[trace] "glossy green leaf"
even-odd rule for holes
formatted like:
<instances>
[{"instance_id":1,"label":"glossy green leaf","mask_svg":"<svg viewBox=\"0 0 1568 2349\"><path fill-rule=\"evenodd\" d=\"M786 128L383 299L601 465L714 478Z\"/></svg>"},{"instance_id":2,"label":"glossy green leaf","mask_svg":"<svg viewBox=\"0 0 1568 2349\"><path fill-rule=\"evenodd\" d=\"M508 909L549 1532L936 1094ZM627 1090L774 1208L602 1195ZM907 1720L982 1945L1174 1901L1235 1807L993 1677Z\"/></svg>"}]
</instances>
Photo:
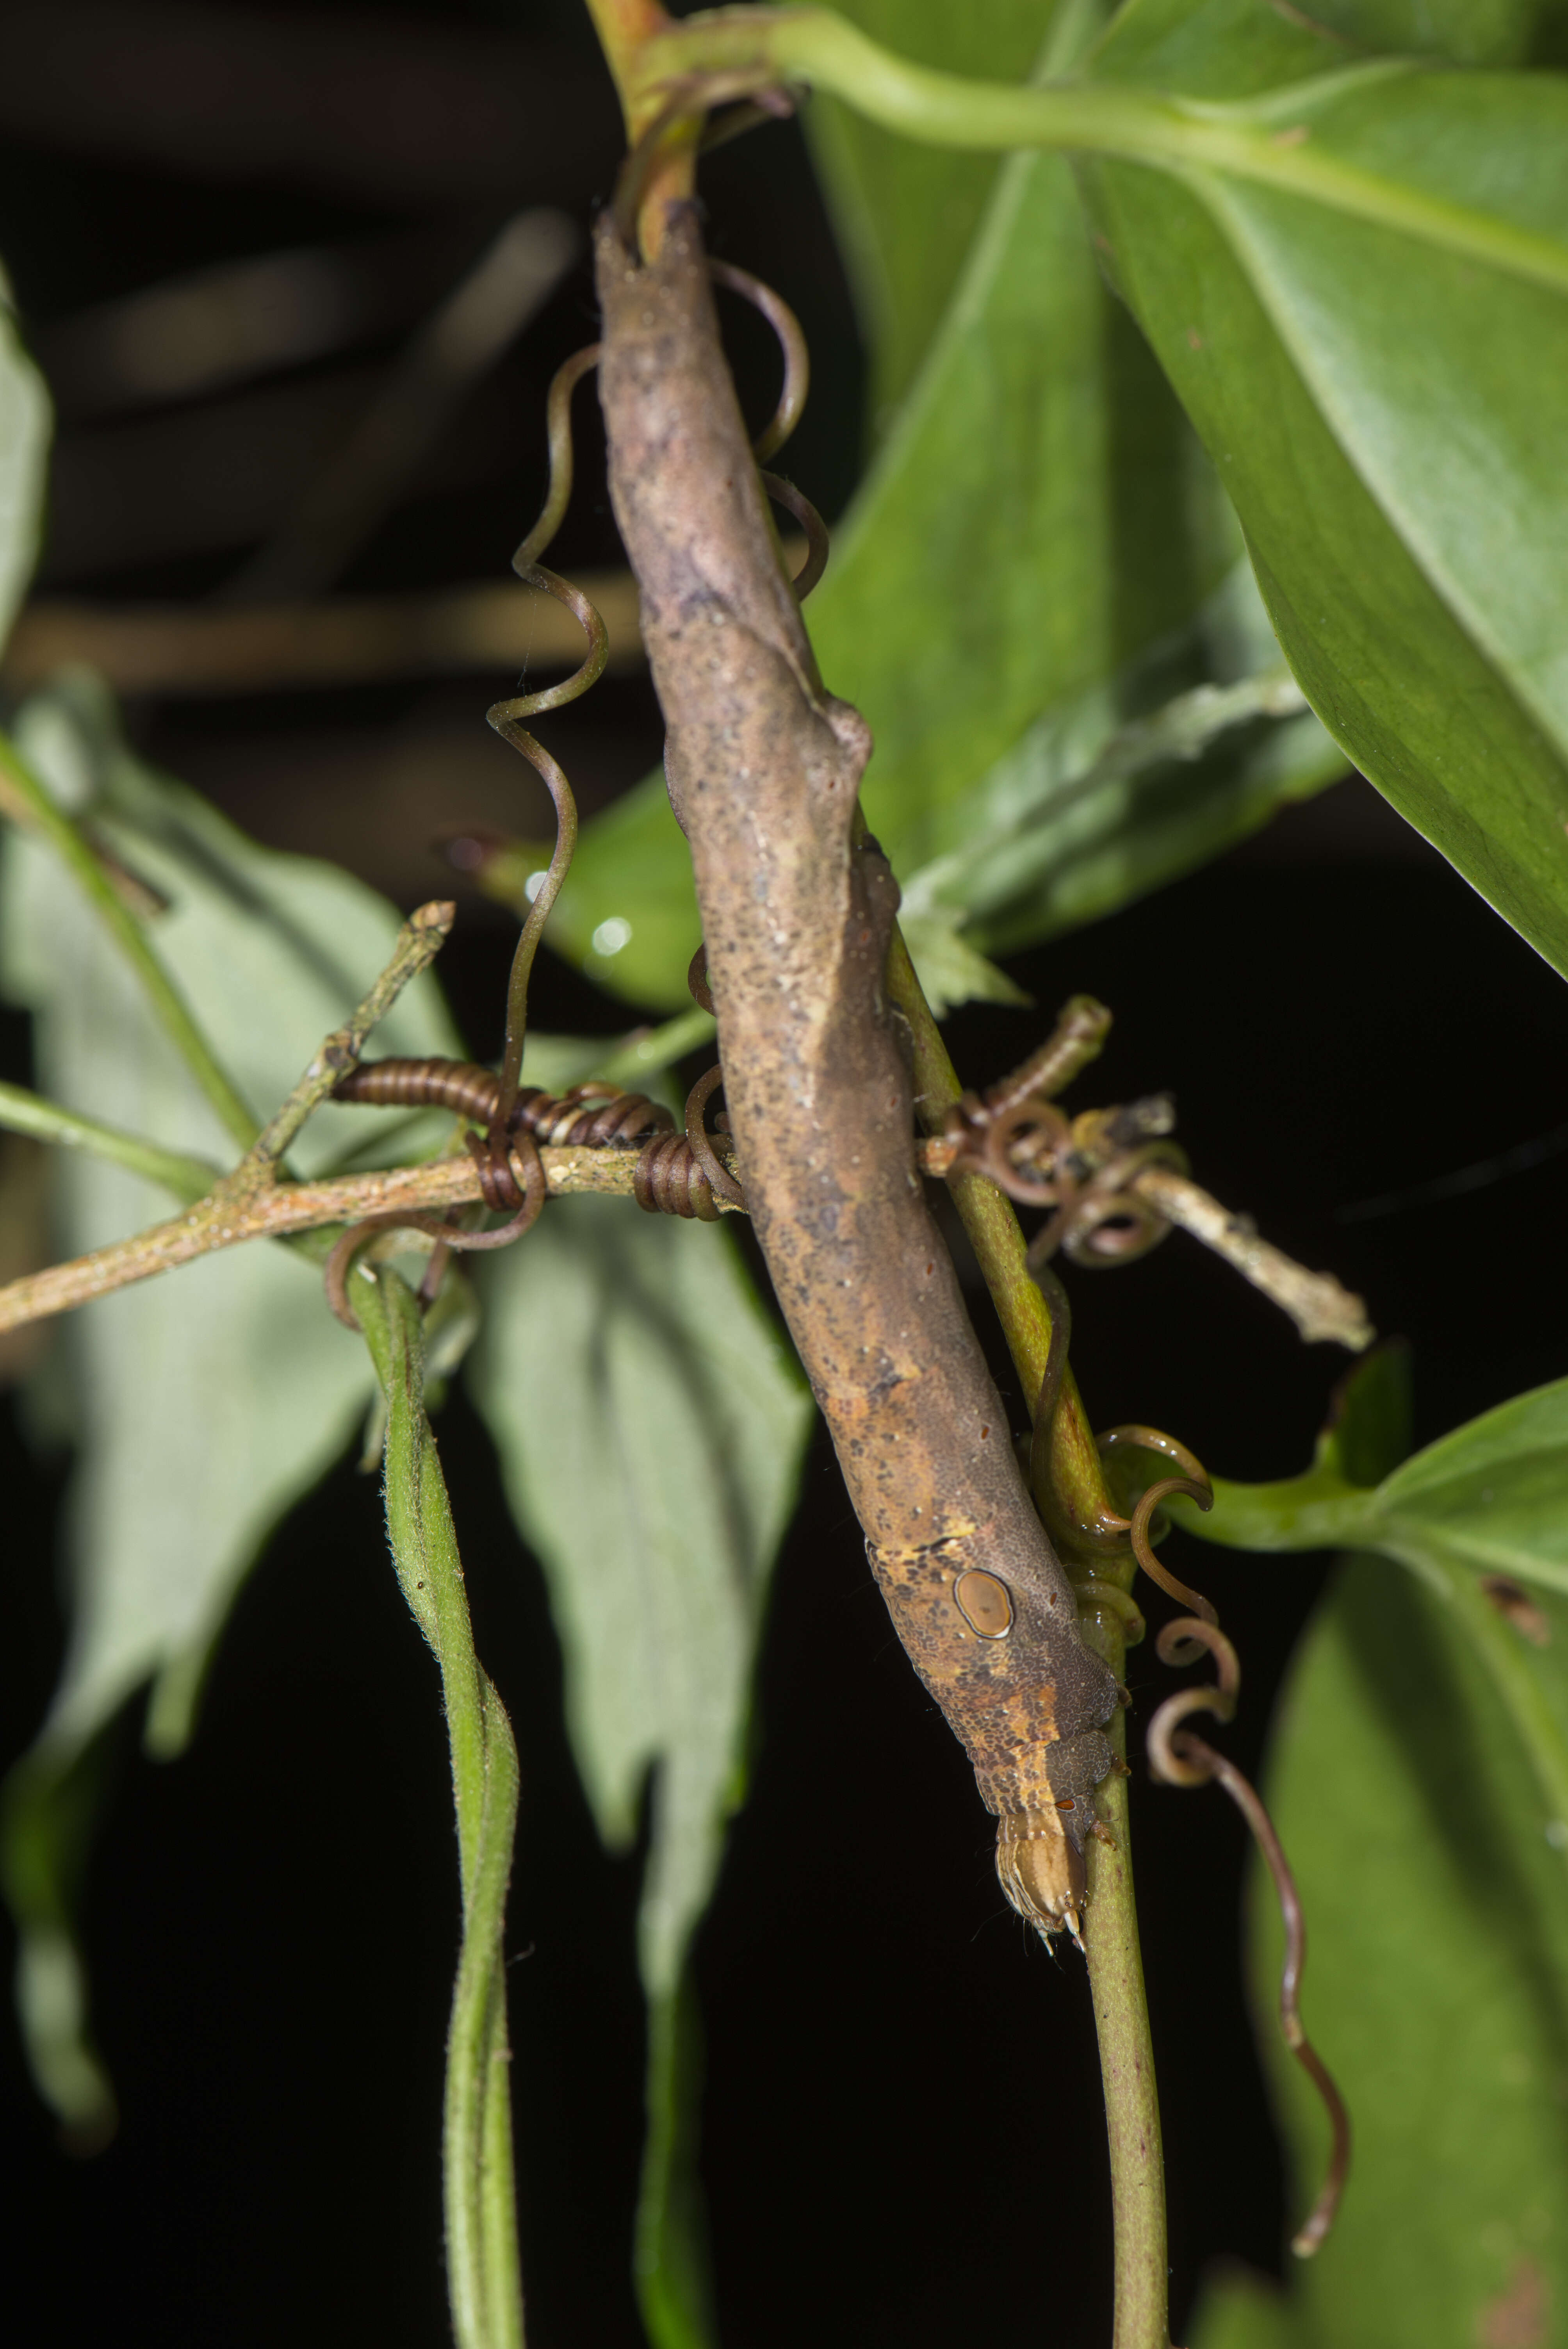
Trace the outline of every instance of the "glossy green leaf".
<instances>
[{"instance_id":1,"label":"glossy green leaf","mask_svg":"<svg viewBox=\"0 0 1568 2349\"><path fill-rule=\"evenodd\" d=\"M31 576L41 536L51 420L50 404L43 381L23 347L12 305L10 285L0 268L0 646L4 645Z\"/></svg>"},{"instance_id":2,"label":"glossy green leaf","mask_svg":"<svg viewBox=\"0 0 1568 2349\"><path fill-rule=\"evenodd\" d=\"M999 168L995 158L920 147L891 135L829 98L807 109L806 124L851 280L872 363L872 413L877 435L890 424L926 356L985 209ZM989 0L985 6L960 10L928 0L851 0L844 13L862 29L948 71L1026 78L1052 26L1053 10L1037 0ZM1087 13L1069 0L1057 0L1054 16L1070 40Z\"/></svg>"},{"instance_id":3,"label":"glossy green leaf","mask_svg":"<svg viewBox=\"0 0 1568 2349\"><path fill-rule=\"evenodd\" d=\"M970 951L1013 952L1113 911L1201 864L1265 823L1286 803L1313 794L1345 773L1345 761L1284 667L1248 569L1240 564L1196 623L1110 684L1095 687L1045 713L975 783L965 799L945 812L945 846L910 874L903 890L904 919L923 981L933 991L917 937L944 924ZM1161 688L1197 669L1212 679L1159 699Z\"/></svg>"},{"instance_id":4,"label":"glossy green leaf","mask_svg":"<svg viewBox=\"0 0 1568 2349\"><path fill-rule=\"evenodd\" d=\"M1068 166L1057 156L1018 155L1005 165L967 264L923 371L842 531L808 616L823 674L863 710L877 745L862 793L868 820L903 875L968 838L977 787L1038 719L1093 688L1111 688L1130 662L1188 624L1235 554L1235 543L1212 475L1141 342L1107 291L1088 240Z\"/></svg>"},{"instance_id":5,"label":"glossy green leaf","mask_svg":"<svg viewBox=\"0 0 1568 2349\"><path fill-rule=\"evenodd\" d=\"M1299 1882L1312 1940L1303 1993L1304 2020L1353 2111L1357 2147L1337 2229L1315 2261L1296 2268L1283 2305L1251 2284L1218 2282L1190 2335L1193 2349L1405 2349L1556 2342L1568 2307L1568 2136L1563 2119L1568 2054L1568 1824L1551 1818L1464 1616L1420 1584L1376 1560L1353 1559L1303 1643L1279 1717L1265 1791ZM1321 2173L1326 2131L1318 2107L1276 2040L1265 2033L1294 2161L1294 2209L1303 2213ZM1548 1645L1538 1649L1507 1628L1561 1714L1568 1715L1568 1602L1553 1595L1542 1605ZM1260 2014L1269 2014L1277 1992L1280 1933L1272 1892L1253 1885L1253 1982Z\"/></svg>"},{"instance_id":6,"label":"glossy green leaf","mask_svg":"<svg viewBox=\"0 0 1568 2349\"><path fill-rule=\"evenodd\" d=\"M1243 119L1304 159L1291 189L1197 158L1171 171L1097 160L1085 172L1119 281L1213 458L1243 522L1267 606L1295 672L1328 730L1381 790L1548 958L1568 970L1568 478L1559 460L1568 431L1568 82L1553 77L1343 67L1344 47L1241 0L1132 0L1095 59L1096 74L1210 101L1249 100Z\"/></svg>"},{"instance_id":7,"label":"glossy green leaf","mask_svg":"<svg viewBox=\"0 0 1568 2349\"><path fill-rule=\"evenodd\" d=\"M1547 13L1541 0L1322 0L1302 15L1344 42L1347 51L1378 55L1411 55L1448 60L1462 66L1510 66L1524 62L1537 20Z\"/></svg>"},{"instance_id":8,"label":"glossy green leaf","mask_svg":"<svg viewBox=\"0 0 1568 2349\"><path fill-rule=\"evenodd\" d=\"M1205 1516L1178 1498L1170 1512L1185 1528L1221 1544L1262 1552L1346 1547L1377 1551L1408 1568L1462 1626L1534 1774L1548 1824L1558 1823L1568 1846L1568 1683L1561 1656L1534 1652L1518 1631L1536 1604L1519 1585L1568 1596L1568 1565L1562 1523L1568 1511L1568 1380L1515 1399L1416 1454L1373 1486L1354 1481L1398 1423L1397 1357L1368 1364L1359 1404L1353 1381L1339 1416L1320 1440L1313 1466L1301 1477L1250 1487L1215 1479L1213 1508Z\"/></svg>"},{"instance_id":9,"label":"glossy green leaf","mask_svg":"<svg viewBox=\"0 0 1568 2349\"><path fill-rule=\"evenodd\" d=\"M1501 1573L1568 1593L1568 1381L1562 1381L1504 1403L1421 1452L1382 1486L1379 1497L1385 1516L1408 1538L1439 1544L1446 1553L1482 1571Z\"/></svg>"},{"instance_id":10,"label":"glossy green leaf","mask_svg":"<svg viewBox=\"0 0 1568 2349\"><path fill-rule=\"evenodd\" d=\"M650 2008L649 2137L638 2237L638 2274L645 2316L661 2349L705 2340L700 2256L689 2219L691 2186L681 2163L691 2062L681 1979L692 1932L713 1889L727 1818L741 1797L753 1665L772 1561L793 1502L812 1406L793 1361L757 1300L727 1231L640 1214L623 1201L558 1200L526 1241L489 1267L487 1319L473 1364L474 1392L496 1442L512 1511L547 1573L565 1660L568 1722L578 1763L605 1841L623 1848L634 1839L645 1798L652 1804L652 1835L640 1916L641 1964Z\"/></svg>"},{"instance_id":11,"label":"glossy green leaf","mask_svg":"<svg viewBox=\"0 0 1568 2349\"><path fill-rule=\"evenodd\" d=\"M1439 1557L1448 1566L1511 1578L1568 1594L1568 1379L1511 1400L1424 1449L1368 1491L1347 1475L1334 1429L1320 1443L1314 1466L1300 1477L1253 1486L1215 1479L1215 1508L1204 1517L1179 1500L1171 1508L1184 1526L1206 1539L1253 1550L1296 1550L1353 1545L1419 1562Z\"/></svg>"},{"instance_id":12,"label":"glossy green leaf","mask_svg":"<svg viewBox=\"0 0 1568 2349\"><path fill-rule=\"evenodd\" d=\"M37 1748L12 1791L11 1880L21 1868L41 1938L24 1943L23 1984L41 2075L69 2105L72 2078L84 2098L67 2116L91 2128L93 2084L77 2061L80 1990L65 1935L72 1775L79 1756L135 1688L155 1679L147 1737L154 1752L175 1754L188 1738L205 1664L240 1582L279 1519L343 1450L370 1391L362 1350L324 1308L318 1269L291 1251L253 1246L225 1252L101 1299L59 1325L39 1381L39 1408L67 1394L77 1455L67 1518L72 1627L64 1676ZM154 926L159 948L245 1094L263 1113L276 1103L386 961L398 925L394 909L334 868L257 848L195 795L141 769L121 748L101 695L81 681L28 705L17 730L38 771L130 870L169 901ZM93 915L46 849L14 833L6 836L0 914L5 992L35 1011L39 1081L56 1099L179 1150L232 1157L218 1123ZM169 1213L169 1200L137 1176L79 1154L62 1154L55 1180L55 1238L61 1255L77 1254ZM432 980L416 981L378 1035L382 1050L450 1050L453 1038ZM310 1168L364 1133L351 1111L328 1110L302 1136L298 1163Z\"/></svg>"},{"instance_id":13,"label":"glossy green leaf","mask_svg":"<svg viewBox=\"0 0 1568 2349\"><path fill-rule=\"evenodd\" d=\"M545 938L549 945L608 991L634 1003L672 1013L691 1003L686 973L701 936L689 849L671 810L661 768L583 827L576 855L551 915Z\"/></svg>"}]
</instances>

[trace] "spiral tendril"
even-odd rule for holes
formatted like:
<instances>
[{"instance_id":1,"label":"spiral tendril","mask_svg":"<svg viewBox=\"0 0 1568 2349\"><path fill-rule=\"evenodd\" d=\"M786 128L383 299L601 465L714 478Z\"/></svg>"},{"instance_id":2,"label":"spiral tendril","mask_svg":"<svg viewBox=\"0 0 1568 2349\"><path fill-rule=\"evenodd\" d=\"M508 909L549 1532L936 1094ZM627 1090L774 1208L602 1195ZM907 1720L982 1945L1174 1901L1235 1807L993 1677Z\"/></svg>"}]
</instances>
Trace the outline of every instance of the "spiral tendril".
<instances>
[{"instance_id":1,"label":"spiral tendril","mask_svg":"<svg viewBox=\"0 0 1568 2349\"><path fill-rule=\"evenodd\" d=\"M513 569L525 584L542 589L567 606L583 627L587 647L583 662L569 678L552 687L496 703L486 712L489 724L536 769L551 795L557 820L557 841L549 866L521 928L509 982L498 1122L504 1126L519 1090L525 1040L528 987L539 941L571 862L577 836L576 804L564 771L521 722L525 718L564 706L587 692L602 673L608 657L607 635L603 620L583 593L538 562L558 531L572 491L573 469L570 404L575 385L599 363L600 347L595 343L568 358L555 373L546 401L550 473L545 502L538 519L513 555ZM502 1156L492 1148L492 1163L500 1168Z\"/></svg>"},{"instance_id":2,"label":"spiral tendril","mask_svg":"<svg viewBox=\"0 0 1568 2349\"><path fill-rule=\"evenodd\" d=\"M1212 1620L1187 1617L1163 1626L1156 1648L1163 1661L1180 1665L1207 1652L1216 1661L1217 1683L1181 1690L1162 1702L1147 1729L1147 1749L1152 1775L1181 1788L1219 1783L1244 1816L1272 1878L1280 1905L1285 1940L1279 1999L1281 2026L1287 2046L1314 2083L1328 2113L1332 2135L1330 2161L1312 2211L1293 2238L1292 2250L1302 2259L1315 2253L1334 2222L1348 2173L1351 2147L1350 2118L1338 2087L1305 2033L1298 2007L1305 1955L1305 1919L1296 1885L1269 1814L1255 1788L1229 1759L1181 1723L1200 1712L1227 1723L1233 1719L1240 1688L1240 1664L1233 1644Z\"/></svg>"},{"instance_id":3,"label":"spiral tendril","mask_svg":"<svg viewBox=\"0 0 1568 2349\"><path fill-rule=\"evenodd\" d=\"M773 417L751 444L758 467L758 478L769 499L784 507L801 527L807 538L807 555L801 568L791 581L798 601L803 602L824 574L830 547L827 529L812 502L790 481L763 467L793 433L807 399L810 383L810 351L796 316L773 288L734 264L710 259L707 266L713 281L750 303L772 327L780 344L784 365L784 379Z\"/></svg>"}]
</instances>

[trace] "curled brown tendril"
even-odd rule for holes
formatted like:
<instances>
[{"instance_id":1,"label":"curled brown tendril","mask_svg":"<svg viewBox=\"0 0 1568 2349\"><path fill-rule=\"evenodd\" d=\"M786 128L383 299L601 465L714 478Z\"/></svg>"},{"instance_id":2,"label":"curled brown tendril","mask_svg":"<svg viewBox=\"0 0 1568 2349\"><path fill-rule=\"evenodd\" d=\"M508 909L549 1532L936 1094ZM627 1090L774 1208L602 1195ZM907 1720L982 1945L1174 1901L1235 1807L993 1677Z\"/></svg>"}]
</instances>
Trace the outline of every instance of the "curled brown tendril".
<instances>
[{"instance_id":1,"label":"curled brown tendril","mask_svg":"<svg viewBox=\"0 0 1568 2349\"><path fill-rule=\"evenodd\" d=\"M716 1063L692 1086L685 1107L685 1138L716 1199L724 1199L741 1208L747 1204L744 1190L715 1152L705 1128L704 1116L707 1102L723 1082L722 1066Z\"/></svg>"},{"instance_id":2,"label":"curled brown tendril","mask_svg":"<svg viewBox=\"0 0 1568 2349\"><path fill-rule=\"evenodd\" d=\"M698 148L707 150L770 119L788 119L795 109L789 91L772 87L752 68L676 77L665 85L666 99L626 156L618 177L611 212L621 243L629 253L637 249L637 222L654 176L673 133L691 132ZM699 125L700 118L719 109L717 119Z\"/></svg>"},{"instance_id":3,"label":"curled brown tendril","mask_svg":"<svg viewBox=\"0 0 1568 2349\"><path fill-rule=\"evenodd\" d=\"M709 258L708 274L715 284L739 295L760 313L779 341L785 374L775 411L767 427L752 440L753 454L760 464L773 457L793 433L808 399L810 385L810 355L805 336L793 312L776 292L749 273L721 260Z\"/></svg>"},{"instance_id":4,"label":"curled brown tendril","mask_svg":"<svg viewBox=\"0 0 1568 2349\"><path fill-rule=\"evenodd\" d=\"M1145 1573L1169 1594L1212 1625L1217 1619L1212 1603L1172 1576L1154 1554L1150 1534L1155 1512L1174 1492L1185 1493L1205 1510L1213 1505L1212 1485L1201 1463L1179 1440L1150 1427L1130 1423L1107 1430L1095 1440L1102 1457L1123 1445L1164 1454L1177 1462L1187 1474L1157 1481L1141 1495L1130 1518L1104 1510L1092 1524L1071 1517L1067 1526L1075 1544L1115 1555L1130 1551ZM1051 1309L1051 1337L1030 1439L1029 1480L1038 1506L1057 1503L1050 1474L1052 1428L1071 1335L1071 1308L1066 1291L1047 1265L1031 1269ZM1111 1582L1077 1580L1080 1604L1109 1606L1123 1618L1128 1646L1143 1638L1145 1624L1134 1600ZM1179 1659L1186 1664L1196 1661L1201 1651L1194 1648Z\"/></svg>"},{"instance_id":5,"label":"curled brown tendril","mask_svg":"<svg viewBox=\"0 0 1568 2349\"><path fill-rule=\"evenodd\" d=\"M355 1258L370 1241L396 1230L417 1230L437 1240L430 1274L421 1285L421 1301L428 1302L449 1252L494 1249L513 1243L531 1226L543 1206L548 1193L543 1164L531 1136L522 1136L523 1148L513 1154L508 1177L517 1200L516 1211L502 1226L485 1231L468 1230L446 1217L413 1210L370 1219L346 1228L334 1246L325 1268L325 1288L331 1309L346 1327L357 1331L360 1326L349 1302L346 1284ZM487 1189L487 1204L494 1205Z\"/></svg>"},{"instance_id":6,"label":"curled brown tendril","mask_svg":"<svg viewBox=\"0 0 1568 2349\"><path fill-rule=\"evenodd\" d=\"M772 327L779 342L784 364L784 380L773 417L751 444L759 468L758 477L769 497L789 512L806 533L807 559L791 582L798 599L803 602L823 575L830 551L827 530L811 502L792 483L762 467L792 434L804 407L810 388L810 351L796 316L777 293L754 276L728 263L709 259L708 269L713 281L750 303Z\"/></svg>"},{"instance_id":7,"label":"curled brown tendril","mask_svg":"<svg viewBox=\"0 0 1568 2349\"><path fill-rule=\"evenodd\" d=\"M565 605L583 626L588 649L577 672L559 685L494 704L487 713L487 721L534 767L550 792L557 819L557 841L546 874L532 901L516 948L508 990L506 1031L496 1127L504 1126L519 1090L526 1031L528 985L541 935L571 863L578 831L575 803L568 781L556 761L521 723L522 719L568 704L588 690L603 672L609 650L603 621L585 595L537 561L558 530L571 494L573 469L570 404L575 385L599 362L600 347L593 344L564 361L552 380L547 400L550 476L545 502L538 520L513 555L513 569L526 584L542 589ZM504 1172L505 1152L491 1133L490 1158L500 1185Z\"/></svg>"},{"instance_id":8,"label":"curled brown tendril","mask_svg":"<svg viewBox=\"0 0 1568 2349\"><path fill-rule=\"evenodd\" d=\"M659 1130L674 1130L670 1112L644 1094L621 1092L607 1083L589 1081L556 1096L533 1086L520 1089L508 1120L509 1135L526 1133L538 1142L556 1145L625 1147L639 1143ZM472 1063L431 1058L395 1059L363 1063L344 1078L333 1091L335 1100L376 1106L442 1108L488 1130L498 1122L500 1079L492 1071Z\"/></svg>"},{"instance_id":9,"label":"curled brown tendril","mask_svg":"<svg viewBox=\"0 0 1568 2349\"><path fill-rule=\"evenodd\" d=\"M1210 1600L1175 1578L1155 1555L1150 1539L1151 1520L1162 1503L1176 1492L1191 1497L1206 1512L1212 1505L1212 1489L1205 1472L1194 1461L1197 1475L1162 1478L1147 1488L1136 1504L1128 1529L1130 1545L1140 1568L1162 1589L1210 1626L1217 1628L1217 1615ZM1103 1452L1109 1444L1130 1436L1145 1442L1155 1431L1114 1429L1096 1441ZM1198 1661L1202 1649L1189 1646L1178 1656L1166 1656L1165 1661L1189 1664ZM1156 1437L1156 1448L1184 1452L1171 1438Z\"/></svg>"},{"instance_id":10,"label":"curled brown tendril","mask_svg":"<svg viewBox=\"0 0 1568 2349\"><path fill-rule=\"evenodd\" d=\"M1185 1172L1183 1154L1163 1139L1174 1122L1169 1095L1152 1096L1115 1110L1089 1111L1070 1121L1053 1098L1099 1052L1110 1024L1109 1011L1088 997L1070 1000L1047 1041L1007 1078L981 1094L967 1092L948 1113L944 1136L955 1149L950 1170L982 1174L1019 1204L1054 1209L1028 1249L1028 1268L1035 1275L1059 1250L1090 1269L1130 1262L1158 1243L1171 1228L1168 1219L1133 1186L1136 1175L1150 1164L1165 1164Z\"/></svg>"},{"instance_id":11,"label":"curled brown tendril","mask_svg":"<svg viewBox=\"0 0 1568 2349\"><path fill-rule=\"evenodd\" d=\"M1266 1808L1253 1785L1226 1757L1181 1724L1195 1713L1205 1712L1224 1723L1233 1720L1240 1684L1240 1665L1234 1648L1214 1623L1181 1618L1164 1626L1156 1643L1162 1661L1176 1665L1206 1652L1214 1658L1219 1677L1216 1686L1183 1689L1166 1700L1150 1723L1146 1744L1152 1775L1181 1788L1219 1783L1247 1821L1273 1880L1280 1905L1285 1941L1279 2002L1281 2026L1287 2045L1316 2087L1331 2120L1332 2146L1326 2175L1312 2210L1293 2239L1292 2250L1303 2259L1315 2253L1334 2222L1348 2173L1351 2147L1350 2117L1336 2084L1305 2032L1298 2007L1305 1954L1305 1920L1295 1882Z\"/></svg>"},{"instance_id":12,"label":"curled brown tendril","mask_svg":"<svg viewBox=\"0 0 1568 2349\"><path fill-rule=\"evenodd\" d=\"M644 1209L714 1222L719 1217L718 1199L744 1207L744 1195L702 1129L702 1113L722 1074L717 1066L698 1080L687 1100L685 1130L677 1128L668 1110L645 1095L588 1081L556 1095L533 1087L521 1087L505 1125L499 1123L500 1077L475 1064L429 1058L388 1060L360 1064L334 1089L337 1100L383 1107L446 1109L483 1131L466 1137L476 1158L485 1203L496 1213L513 1214L523 1206L527 1185L518 1185L513 1164L542 1145L638 1150L632 1193ZM500 1233L449 1237L455 1247L499 1245L521 1234L514 1222ZM497 1177L495 1150L498 1135L508 1153L504 1175ZM434 1231L439 1218L408 1219L409 1227ZM702 1136L700 1151L691 1139L693 1128ZM388 1229L384 1220L364 1229Z\"/></svg>"}]
</instances>

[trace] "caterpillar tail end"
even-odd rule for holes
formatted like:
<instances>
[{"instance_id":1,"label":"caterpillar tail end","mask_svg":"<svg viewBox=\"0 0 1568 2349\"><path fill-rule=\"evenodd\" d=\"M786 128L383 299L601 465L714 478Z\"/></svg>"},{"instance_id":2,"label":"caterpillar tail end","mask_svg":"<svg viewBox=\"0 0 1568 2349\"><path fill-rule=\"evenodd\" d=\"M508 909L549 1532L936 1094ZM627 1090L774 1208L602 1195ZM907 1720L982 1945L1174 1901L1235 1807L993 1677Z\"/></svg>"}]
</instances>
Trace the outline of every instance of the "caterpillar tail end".
<instances>
[{"instance_id":1,"label":"caterpillar tail end","mask_svg":"<svg viewBox=\"0 0 1568 2349\"><path fill-rule=\"evenodd\" d=\"M1086 1899L1086 1873L1083 1854L1058 1810L1020 1810L997 1819L996 1870L1003 1889L1011 1906L1047 1940L1065 1930L1082 1952L1081 1918Z\"/></svg>"}]
</instances>

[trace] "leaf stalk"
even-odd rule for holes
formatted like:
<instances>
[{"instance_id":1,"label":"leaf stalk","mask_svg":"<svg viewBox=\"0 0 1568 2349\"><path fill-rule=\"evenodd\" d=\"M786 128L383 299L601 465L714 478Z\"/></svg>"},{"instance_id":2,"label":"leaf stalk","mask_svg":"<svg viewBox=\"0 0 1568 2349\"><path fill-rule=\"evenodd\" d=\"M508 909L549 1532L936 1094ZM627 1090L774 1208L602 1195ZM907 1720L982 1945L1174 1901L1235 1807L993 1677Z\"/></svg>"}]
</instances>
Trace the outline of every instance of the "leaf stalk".
<instances>
[{"instance_id":1,"label":"leaf stalk","mask_svg":"<svg viewBox=\"0 0 1568 2349\"><path fill-rule=\"evenodd\" d=\"M750 74L753 89L806 86L832 94L882 127L924 143L989 152L1033 149L1113 157L1162 169L1202 182L1212 175L1267 186L1558 291L1568 294L1568 243L1368 170L1313 141L1311 117L1326 100L1369 81L1408 78L1423 69L1414 61L1377 61L1308 78L1247 105L1200 104L1129 84L1063 80L1024 87L971 79L923 67L892 53L829 9L734 9L713 11L650 39L637 50L634 103L686 88L693 109L701 109L703 78L725 76L727 97L740 75Z\"/></svg>"}]
</instances>

